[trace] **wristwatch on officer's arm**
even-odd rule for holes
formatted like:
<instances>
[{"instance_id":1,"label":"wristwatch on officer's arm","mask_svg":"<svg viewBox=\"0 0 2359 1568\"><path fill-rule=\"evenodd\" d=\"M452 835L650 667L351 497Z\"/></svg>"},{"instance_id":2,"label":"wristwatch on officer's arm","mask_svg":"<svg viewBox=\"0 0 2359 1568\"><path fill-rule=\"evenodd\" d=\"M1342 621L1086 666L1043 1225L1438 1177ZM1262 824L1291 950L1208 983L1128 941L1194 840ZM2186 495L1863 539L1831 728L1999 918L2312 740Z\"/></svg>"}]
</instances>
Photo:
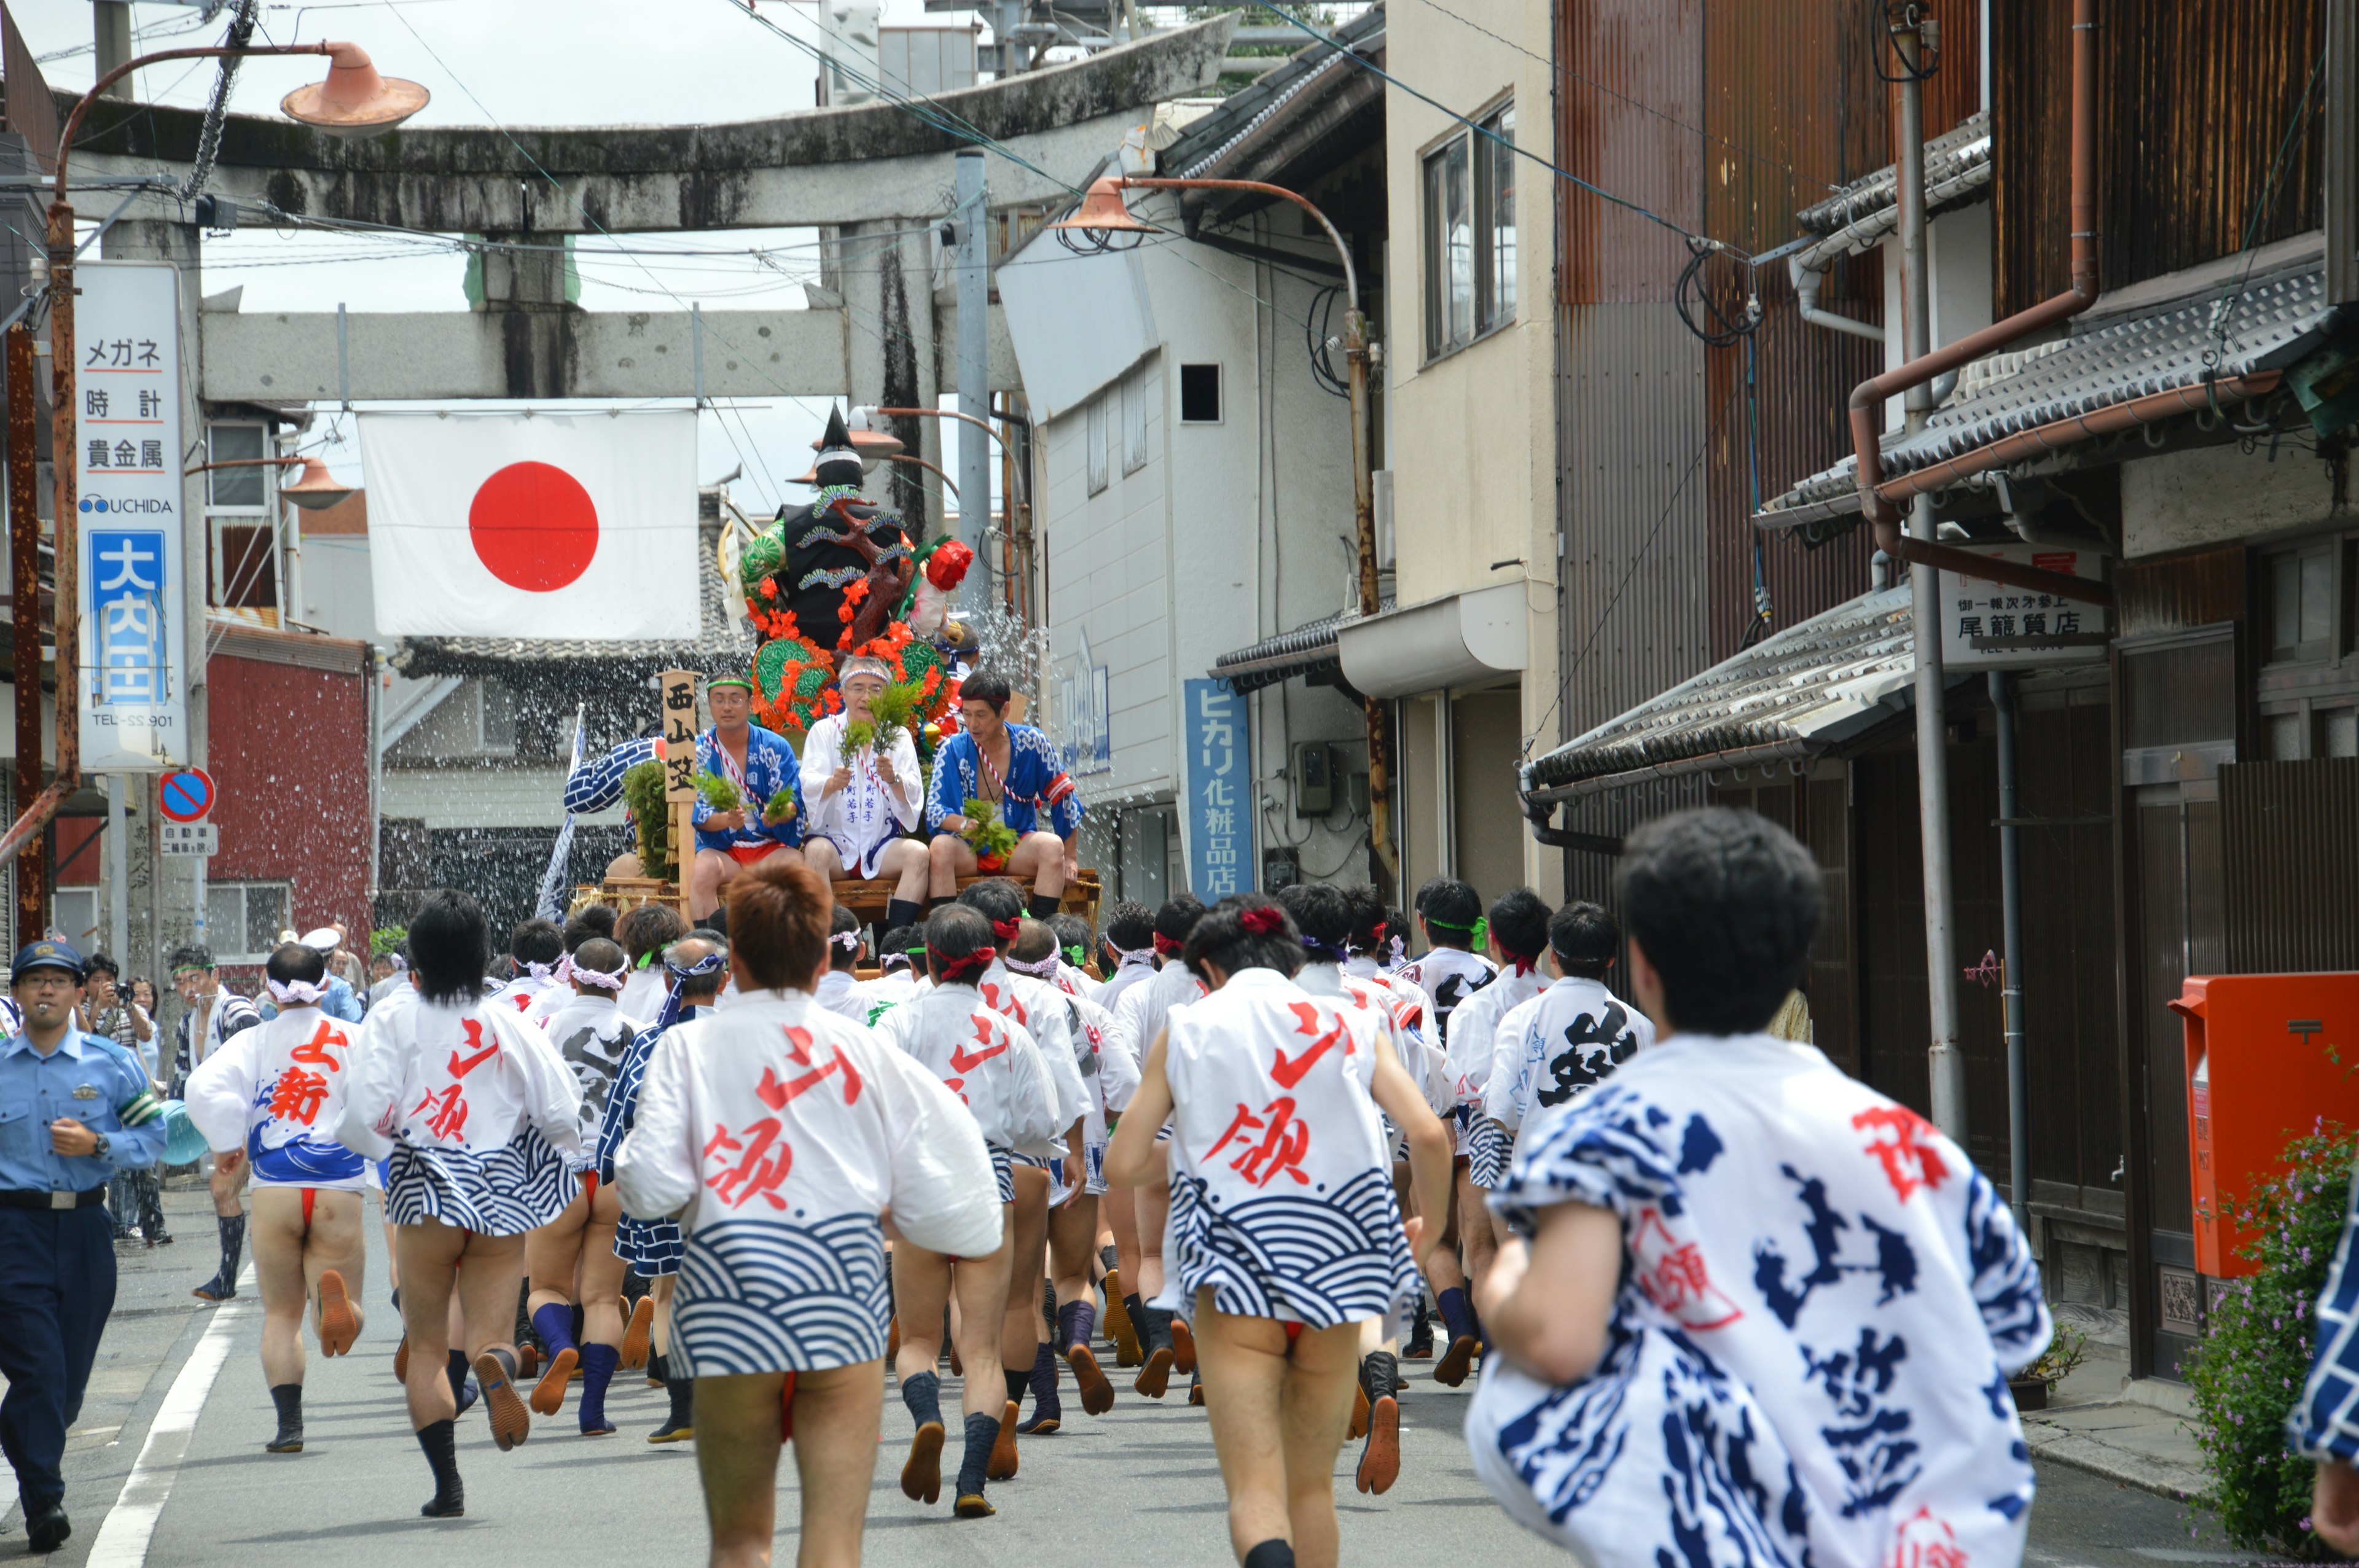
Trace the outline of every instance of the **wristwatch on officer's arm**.
<instances>
[{"instance_id":1,"label":"wristwatch on officer's arm","mask_svg":"<svg viewBox=\"0 0 2359 1568\"><path fill-rule=\"evenodd\" d=\"M102 1131L93 1131L95 1142L91 1157L103 1161L111 1162L111 1143L107 1134Z\"/></svg>"}]
</instances>

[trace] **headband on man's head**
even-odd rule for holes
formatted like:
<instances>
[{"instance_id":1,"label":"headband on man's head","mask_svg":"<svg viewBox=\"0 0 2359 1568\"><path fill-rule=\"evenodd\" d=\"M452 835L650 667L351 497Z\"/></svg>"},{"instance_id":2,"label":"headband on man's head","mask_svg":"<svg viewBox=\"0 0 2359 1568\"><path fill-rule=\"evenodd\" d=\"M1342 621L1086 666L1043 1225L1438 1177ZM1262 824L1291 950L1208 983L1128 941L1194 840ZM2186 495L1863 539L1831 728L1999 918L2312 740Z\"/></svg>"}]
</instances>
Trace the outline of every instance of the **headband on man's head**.
<instances>
[{"instance_id":1,"label":"headband on man's head","mask_svg":"<svg viewBox=\"0 0 2359 1568\"><path fill-rule=\"evenodd\" d=\"M1023 960L1008 956L1002 960L1011 970L1044 979L1052 979L1057 976L1060 960L1059 955L1053 950L1047 956L1038 960Z\"/></svg>"},{"instance_id":2,"label":"headband on man's head","mask_svg":"<svg viewBox=\"0 0 2359 1568\"><path fill-rule=\"evenodd\" d=\"M1350 957L1350 950L1346 945L1327 942L1306 934L1300 936L1299 941L1304 949L1321 961L1341 964Z\"/></svg>"},{"instance_id":3,"label":"headband on man's head","mask_svg":"<svg viewBox=\"0 0 2359 1568\"><path fill-rule=\"evenodd\" d=\"M1117 946L1109 939L1106 943L1107 947L1115 955L1118 968L1151 964L1158 950L1156 945L1132 949L1126 949Z\"/></svg>"},{"instance_id":4,"label":"headband on man's head","mask_svg":"<svg viewBox=\"0 0 2359 1568\"><path fill-rule=\"evenodd\" d=\"M1021 935L1021 920L1005 921L995 919L990 922L994 936L998 942L1012 943Z\"/></svg>"},{"instance_id":5,"label":"headband on man's head","mask_svg":"<svg viewBox=\"0 0 2359 1568\"><path fill-rule=\"evenodd\" d=\"M748 677L734 676L720 676L708 678L705 684L708 694L718 687L732 686L741 687L751 693L755 690L754 682Z\"/></svg>"},{"instance_id":6,"label":"headband on man's head","mask_svg":"<svg viewBox=\"0 0 2359 1568\"><path fill-rule=\"evenodd\" d=\"M855 930L832 934L829 938L830 945L840 946L850 951L856 953L861 945L861 937L856 928Z\"/></svg>"},{"instance_id":7,"label":"headband on man's head","mask_svg":"<svg viewBox=\"0 0 2359 1568\"><path fill-rule=\"evenodd\" d=\"M617 992L623 989L630 971L629 961L611 971L601 971L571 960L569 955L568 978L573 982Z\"/></svg>"},{"instance_id":8,"label":"headband on man's head","mask_svg":"<svg viewBox=\"0 0 2359 1568\"><path fill-rule=\"evenodd\" d=\"M1152 951L1157 956L1177 956L1184 952L1184 941L1170 938L1158 932L1154 935Z\"/></svg>"},{"instance_id":9,"label":"headband on man's head","mask_svg":"<svg viewBox=\"0 0 2359 1568\"><path fill-rule=\"evenodd\" d=\"M281 1007L315 1004L326 995L326 985L299 980L283 982L268 979L266 983L271 996Z\"/></svg>"},{"instance_id":10,"label":"headband on man's head","mask_svg":"<svg viewBox=\"0 0 2359 1568\"><path fill-rule=\"evenodd\" d=\"M926 948L929 957L940 969L941 979L947 982L963 979L970 972L979 974L986 970L998 955L986 947L962 957L952 957L929 944Z\"/></svg>"}]
</instances>

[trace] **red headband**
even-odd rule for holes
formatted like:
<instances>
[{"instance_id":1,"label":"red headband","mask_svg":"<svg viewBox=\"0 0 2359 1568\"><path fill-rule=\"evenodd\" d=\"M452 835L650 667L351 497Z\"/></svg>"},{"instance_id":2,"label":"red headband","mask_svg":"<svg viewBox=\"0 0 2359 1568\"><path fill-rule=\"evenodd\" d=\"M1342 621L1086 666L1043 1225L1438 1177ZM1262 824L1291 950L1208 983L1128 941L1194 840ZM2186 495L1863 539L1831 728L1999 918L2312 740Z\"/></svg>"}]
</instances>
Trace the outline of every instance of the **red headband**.
<instances>
[{"instance_id":1,"label":"red headband","mask_svg":"<svg viewBox=\"0 0 2359 1568\"><path fill-rule=\"evenodd\" d=\"M1184 943L1156 933L1152 938L1154 950L1159 956L1177 956L1184 950Z\"/></svg>"},{"instance_id":2,"label":"red headband","mask_svg":"<svg viewBox=\"0 0 2359 1568\"><path fill-rule=\"evenodd\" d=\"M969 972L981 973L988 968L996 957L995 953L985 950L960 957L952 957L929 943L926 951L940 971L940 978L945 981L956 981L964 978Z\"/></svg>"},{"instance_id":3,"label":"red headband","mask_svg":"<svg viewBox=\"0 0 2359 1568\"><path fill-rule=\"evenodd\" d=\"M1514 952L1502 946L1500 950L1510 961L1516 975L1522 976L1535 972L1537 968L1537 955L1526 955Z\"/></svg>"},{"instance_id":4,"label":"red headband","mask_svg":"<svg viewBox=\"0 0 2359 1568\"><path fill-rule=\"evenodd\" d=\"M1002 943L1012 943L1021 935L1021 920L1002 921L995 919L991 923L991 927L995 938Z\"/></svg>"},{"instance_id":5,"label":"red headband","mask_svg":"<svg viewBox=\"0 0 2359 1568\"><path fill-rule=\"evenodd\" d=\"M1240 924L1247 932L1261 935L1272 935L1282 929L1284 919L1283 912L1274 905L1264 905L1247 909L1240 913Z\"/></svg>"}]
</instances>

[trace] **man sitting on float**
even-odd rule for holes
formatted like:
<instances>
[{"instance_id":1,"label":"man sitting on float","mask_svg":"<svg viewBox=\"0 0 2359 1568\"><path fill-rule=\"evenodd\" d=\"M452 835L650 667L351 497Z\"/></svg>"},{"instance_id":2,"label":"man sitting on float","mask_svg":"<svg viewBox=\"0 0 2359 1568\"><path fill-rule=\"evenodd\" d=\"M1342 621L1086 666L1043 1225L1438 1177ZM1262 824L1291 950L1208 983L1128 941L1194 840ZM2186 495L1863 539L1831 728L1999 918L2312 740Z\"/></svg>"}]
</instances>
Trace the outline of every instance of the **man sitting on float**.
<instances>
[{"instance_id":1,"label":"man sitting on float","mask_svg":"<svg viewBox=\"0 0 2359 1568\"><path fill-rule=\"evenodd\" d=\"M870 707L892 678L886 664L877 657L846 655L838 679L844 709L815 720L805 738L801 772L803 797L811 804L802 854L809 864L830 882L849 878L897 881L886 925L915 925L923 916L929 856L920 841L902 836L919 822L924 781L910 730L902 723L876 724ZM845 745L846 731L854 726L864 726L875 739L855 748Z\"/></svg>"},{"instance_id":2,"label":"man sitting on float","mask_svg":"<svg viewBox=\"0 0 2359 1568\"><path fill-rule=\"evenodd\" d=\"M929 898L938 904L957 896L957 879L985 870L966 836L976 825L963 814L970 799L995 806L998 821L1017 837L1003 866L987 868L1033 883L1028 913L1042 920L1060 910L1063 888L1078 876L1078 835L1083 806L1051 741L1038 728L1004 719L1012 690L1005 676L981 669L965 677L960 688L962 728L937 750L926 811L929 844Z\"/></svg>"},{"instance_id":3,"label":"man sitting on float","mask_svg":"<svg viewBox=\"0 0 2359 1568\"><path fill-rule=\"evenodd\" d=\"M721 807L701 792L692 812L696 845L688 909L691 924L701 923L720 905L724 886L742 870L780 849L799 846L804 832L799 762L788 741L775 731L749 723L754 687L748 677L724 674L706 681L706 699L713 722L697 740L698 768L733 785L738 803L733 809ZM788 792L793 809L780 812L776 797L781 790Z\"/></svg>"}]
</instances>

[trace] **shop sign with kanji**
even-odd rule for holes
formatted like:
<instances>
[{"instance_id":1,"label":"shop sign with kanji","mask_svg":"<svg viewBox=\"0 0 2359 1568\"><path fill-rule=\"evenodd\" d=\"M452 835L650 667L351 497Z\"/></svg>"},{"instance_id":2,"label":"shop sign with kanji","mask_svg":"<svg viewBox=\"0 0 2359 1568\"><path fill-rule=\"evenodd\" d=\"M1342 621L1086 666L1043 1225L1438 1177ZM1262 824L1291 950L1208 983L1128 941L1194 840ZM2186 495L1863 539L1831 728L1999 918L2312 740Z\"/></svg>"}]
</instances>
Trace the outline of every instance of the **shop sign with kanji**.
<instances>
[{"instance_id":1,"label":"shop sign with kanji","mask_svg":"<svg viewBox=\"0 0 2359 1568\"><path fill-rule=\"evenodd\" d=\"M2104 607L2079 600L2063 594L2031 589L1944 569L1939 573L1944 665L1948 668L2017 668L2103 660L2112 634ZM1972 546L1973 553L2034 566L2049 571L2092 579L2102 579L2104 557L2091 551L2021 546Z\"/></svg>"}]
</instances>

